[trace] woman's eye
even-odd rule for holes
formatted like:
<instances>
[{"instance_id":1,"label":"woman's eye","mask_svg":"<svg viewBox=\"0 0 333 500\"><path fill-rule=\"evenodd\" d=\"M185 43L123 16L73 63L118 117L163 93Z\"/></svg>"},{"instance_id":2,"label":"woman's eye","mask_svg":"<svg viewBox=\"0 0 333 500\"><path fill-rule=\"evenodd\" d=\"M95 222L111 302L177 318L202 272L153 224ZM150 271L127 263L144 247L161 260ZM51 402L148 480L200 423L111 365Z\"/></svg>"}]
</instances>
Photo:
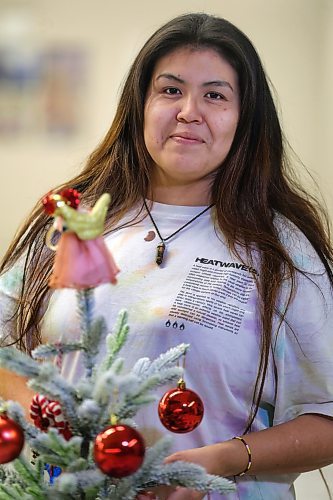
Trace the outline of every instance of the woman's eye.
<instances>
[{"instance_id":1,"label":"woman's eye","mask_svg":"<svg viewBox=\"0 0 333 500\"><path fill-rule=\"evenodd\" d=\"M170 88L166 88L164 92L168 95L175 95L180 94L180 90L178 88L172 87L168 87Z\"/></svg>"},{"instance_id":2,"label":"woman's eye","mask_svg":"<svg viewBox=\"0 0 333 500\"><path fill-rule=\"evenodd\" d=\"M207 95L206 96L211 99L218 100L223 99L221 100L225 100L225 97L221 94L217 92L209 92L205 94Z\"/></svg>"}]
</instances>

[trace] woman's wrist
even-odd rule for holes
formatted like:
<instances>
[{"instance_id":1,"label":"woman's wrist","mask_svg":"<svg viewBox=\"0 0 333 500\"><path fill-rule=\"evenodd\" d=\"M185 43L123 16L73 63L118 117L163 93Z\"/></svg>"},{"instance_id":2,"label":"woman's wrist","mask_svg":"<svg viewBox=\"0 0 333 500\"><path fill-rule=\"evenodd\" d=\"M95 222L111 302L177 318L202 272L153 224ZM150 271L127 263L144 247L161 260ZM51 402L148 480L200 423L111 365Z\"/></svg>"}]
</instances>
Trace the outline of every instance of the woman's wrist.
<instances>
[{"instance_id":1,"label":"woman's wrist","mask_svg":"<svg viewBox=\"0 0 333 500\"><path fill-rule=\"evenodd\" d=\"M249 463L249 454L244 444L241 440L233 438L225 443L228 447L228 454L226 457L226 466L229 470L226 471L226 477L231 476L236 476L240 475L248 469ZM251 459L252 462L252 456Z\"/></svg>"},{"instance_id":2,"label":"woman's wrist","mask_svg":"<svg viewBox=\"0 0 333 500\"><path fill-rule=\"evenodd\" d=\"M244 446L246 450L248 457L248 462L246 467L243 471L236 475L241 476L242 476L246 474L250 469L252 465L252 453L249 445L245 439L241 436L236 436L232 439L240 441Z\"/></svg>"},{"instance_id":3,"label":"woman's wrist","mask_svg":"<svg viewBox=\"0 0 333 500\"><path fill-rule=\"evenodd\" d=\"M238 439L233 439L226 441L209 446L206 448L213 448L210 450L206 449L211 453L211 458L209 461L210 466L206 468L208 473L219 475L224 477L228 477L240 475L248 468L249 460L249 454L244 444Z\"/></svg>"}]
</instances>

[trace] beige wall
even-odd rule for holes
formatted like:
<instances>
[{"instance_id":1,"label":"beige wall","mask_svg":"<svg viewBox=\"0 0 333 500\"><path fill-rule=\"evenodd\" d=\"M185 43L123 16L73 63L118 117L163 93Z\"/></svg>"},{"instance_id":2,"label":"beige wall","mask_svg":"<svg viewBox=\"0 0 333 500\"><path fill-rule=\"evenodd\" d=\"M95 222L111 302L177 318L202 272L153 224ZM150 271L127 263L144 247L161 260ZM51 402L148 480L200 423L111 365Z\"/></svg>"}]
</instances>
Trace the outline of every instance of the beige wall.
<instances>
[{"instance_id":1,"label":"beige wall","mask_svg":"<svg viewBox=\"0 0 333 500\"><path fill-rule=\"evenodd\" d=\"M0 256L4 252L18 225L37 199L54 185L71 176L77 171L87 155L103 136L112 118L118 90L130 62L147 36L162 23L175 15L190 11L204 11L225 17L245 31L256 45L277 92L283 125L292 145L301 159L313 173L324 193L333 216L333 198L331 188L333 181L332 127L333 105L333 0L170 0L163 2L156 0L125 0L118 2L111 0L0 0L0 40L1 36L1 21L18 10L30 24L30 33L22 33L19 42L24 48L26 42L38 48L50 44L77 44L87 50L89 74L83 105L84 125L82 134L74 140L48 141L34 134L13 139L0 140L0 211L1 215ZM304 475L298 483L299 499L327 498L318 471ZM329 468L326 473L332 485L333 469Z\"/></svg>"},{"instance_id":2,"label":"beige wall","mask_svg":"<svg viewBox=\"0 0 333 500\"><path fill-rule=\"evenodd\" d=\"M0 255L3 253L16 228L38 197L78 170L87 155L103 136L112 118L118 90L130 62L148 35L163 22L180 13L191 11L204 11L226 17L247 33L257 47L277 92L283 125L292 145L302 160L313 173L324 191L330 210L333 215L333 199L329 187L333 181L331 143L332 133L332 105L333 71L330 63L333 46L333 0L169 0L165 2L150 0L116 2L112 0L0 0L0 21L18 9L24 18L30 20L30 32L21 34L21 43L24 47L26 36L36 47L51 43L76 44L86 49L88 56L88 82L83 104L84 129L76 139L51 141L32 134L12 139L0 140L0 202L1 218Z\"/></svg>"}]
</instances>

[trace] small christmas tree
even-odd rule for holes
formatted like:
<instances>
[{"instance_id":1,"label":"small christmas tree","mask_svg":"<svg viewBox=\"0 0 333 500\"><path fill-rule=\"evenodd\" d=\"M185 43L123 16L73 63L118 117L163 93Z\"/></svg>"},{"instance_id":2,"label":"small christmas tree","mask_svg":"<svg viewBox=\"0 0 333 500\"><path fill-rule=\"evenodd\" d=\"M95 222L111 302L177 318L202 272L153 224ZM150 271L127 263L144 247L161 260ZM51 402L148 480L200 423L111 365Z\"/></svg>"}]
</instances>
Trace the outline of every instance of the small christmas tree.
<instances>
[{"instance_id":1,"label":"small christmas tree","mask_svg":"<svg viewBox=\"0 0 333 500\"><path fill-rule=\"evenodd\" d=\"M170 439L164 438L147 450L141 467L132 474L122 478L109 477L102 473L93 458L93 444L102 430L110 426L110 415L114 415L119 423L134 428L133 418L140 406L154 402L151 391L161 385L175 381L182 373L175 363L185 352L188 346L181 344L152 361L146 358L139 359L130 372L126 374L121 373L123 361L118 355L128 335L127 315L124 310L120 313L113 333L106 335L106 354L103 362L97 369L93 368L99 345L106 332L105 321L100 317L93 319L93 290L78 291L78 302L82 333L80 342L57 345L42 345L35 350L32 358L13 348L1 348L0 353L0 365L30 378L28 386L49 398L59 402L72 436L67 440L57 428L51 426L44 432L26 421L19 405L13 401L2 405L8 417L20 425L31 448L38 455L33 464L22 454L9 466L3 467L0 488L0 498L25 499L96 499L111 498L117 500L134 499L139 492L159 484L180 485L205 491L217 490L222 493L233 490L233 485L225 479L207 474L201 467L187 463L162 464L163 459L169 453ZM70 384L60 376L57 366L45 359L77 350L82 351L85 362L85 376L76 385ZM44 476L45 463L63 468L62 474L54 481L46 482ZM0 463L2 460L2 444L0 440Z\"/></svg>"},{"instance_id":2,"label":"small christmas tree","mask_svg":"<svg viewBox=\"0 0 333 500\"><path fill-rule=\"evenodd\" d=\"M22 407L13 401L3 402L0 417L0 463L5 464L0 467L0 499L32 500L99 499L132 500L141 492L158 485L178 485L203 491L217 491L223 494L235 490L234 484L223 478L207 474L203 468L197 465L183 462L163 464L163 459L169 454L171 441L168 437L163 438L150 448L145 449L144 442L133 420L139 408L155 401L155 397L152 393L157 387L178 380L182 371L175 363L184 355L189 346L183 343L154 359L140 358L128 373L123 373L123 359L118 355L127 338L129 330L126 311L121 311L112 332L108 334L105 319L94 315L94 288L83 287L77 290L78 317L81 332L80 341L57 344L44 344L34 350L31 357L16 349L8 347L0 349L0 365L28 378L28 384L37 394L33 401L31 414L36 426L26 421ZM54 358L79 350L84 359L85 373L74 385L63 378ZM21 453L24 441L28 443L33 459L28 458L29 451ZM97 365L96 359L99 352L106 352L103 361Z\"/></svg>"}]
</instances>

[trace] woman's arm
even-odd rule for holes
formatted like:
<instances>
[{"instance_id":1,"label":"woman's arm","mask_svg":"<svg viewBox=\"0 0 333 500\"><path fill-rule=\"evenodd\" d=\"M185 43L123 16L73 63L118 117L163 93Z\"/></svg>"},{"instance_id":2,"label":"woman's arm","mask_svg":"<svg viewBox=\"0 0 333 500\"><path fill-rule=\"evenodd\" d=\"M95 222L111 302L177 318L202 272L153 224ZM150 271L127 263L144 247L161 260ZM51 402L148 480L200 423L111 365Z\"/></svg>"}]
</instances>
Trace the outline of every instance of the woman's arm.
<instances>
[{"instance_id":1,"label":"woman's arm","mask_svg":"<svg viewBox=\"0 0 333 500\"><path fill-rule=\"evenodd\" d=\"M6 400L13 400L21 404L21 405L25 411L25 415L28 420L29 417L29 410L31 402L34 392L26 385L27 379L23 377L5 369L0 368L0 397Z\"/></svg>"},{"instance_id":2,"label":"woman's arm","mask_svg":"<svg viewBox=\"0 0 333 500\"><path fill-rule=\"evenodd\" d=\"M4 349L7 345L12 345L17 337L17 326L15 313L16 313L22 286L25 261L25 255L23 255L11 268L0 276L0 349ZM0 367L0 399L18 401L25 411L26 418L29 418L29 409L34 392L26 386L27 380L26 378L4 368Z\"/></svg>"},{"instance_id":3,"label":"woman's arm","mask_svg":"<svg viewBox=\"0 0 333 500\"><path fill-rule=\"evenodd\" d=\"M306 414L298 417L288 422L261 431L248 434L243 437L251 449L252 457L252 463L249 474L253 475L262 474L269 474L300 473L316 469L327 465L333 462L333 419L318 414ZM198 448L177 452L167 457L166 462L168 463L178 460L182 460L197 463L206 468L207 472L227 477L236 475L245 470L248 462L248 456L245 446L241 441L233 439L228 441Z\"/></svg>"},{"instance_id":4,"label":"woman's arm","mask_svg":"<svg viewBox=\"0 0 333 500\"><path fill-rule=\"evenodd\" d=\"M315 414L305 414L285 423L257 432L247 434L244 438L250 448L252 456L252 464L248 474L254 475L261 474L278 474L304 472L316 469L327 465L333 462L333 418ZM209 473L228 477L237 475L246 469L248 462L248 454L243 442L233 439L228 441L198 448L177 452L166 458L165 462L168 463L180 460L192 462L203 466ZM183 488L178 488L167 497L168 500L200 500L204 498L204 494L196 491Z\"/></svg>"}]
</instances>

